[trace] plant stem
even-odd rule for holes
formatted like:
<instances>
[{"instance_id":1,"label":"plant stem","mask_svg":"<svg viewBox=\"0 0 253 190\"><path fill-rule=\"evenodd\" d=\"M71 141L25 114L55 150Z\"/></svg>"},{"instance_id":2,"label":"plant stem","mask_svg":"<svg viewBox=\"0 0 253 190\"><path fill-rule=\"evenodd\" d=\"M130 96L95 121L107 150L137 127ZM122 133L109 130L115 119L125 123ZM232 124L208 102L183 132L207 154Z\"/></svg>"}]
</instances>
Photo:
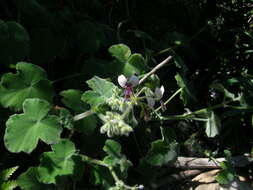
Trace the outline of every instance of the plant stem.
<instances>
[{"instance_id":1,"label":"plant stem","mask_svg":"<svg viewBox=\"0 0 253 190\"><path fill-rule=\"evenodd\" d=\"M103 161L91 158L85 155L78 154L81 155L83 161L87 161L89 163L97 165L102 166L109 168L110 166L103 162Z\"/></svg>"},{"instance_id":2,"label":"plant stem","mask_svg":"<svg viewBox=\"0 0 253 190\"><path fill-rule=\"evenodd\" d=\"M198 110L195 111L187 114L178 115L166 116L160 116L159 119L164 120L175 120L188 119L197 114L205 113L205 112L215 109L223 107L227 106L225 105L231 102L233 101L229 101L227 102L226 102L219 104L209 107Z\"/></svg>"},{"instance_id":3,"label":"plant stem","mask_svg":"<svg viewBox=\"0 0 253 190\"><path fill-rule=\"evenodd\" d=\"M175 93L171 95L169 99L164 102L164 105L167 105L176 95L182 91L182 88L179 88ZM157 112L158 111L163 107L161 106L159 107L155 110L153 111Z\"/></svg>"},{"instance_id":4,"label":"plant stem","mask_svg":"<svg viewBox=\"0 0 253 190\"><path fill-rule=\"evenodd\" d=\"M95 114L95 112L91 110L89 110L87 111L82 113L74 116L73 120L76 121L80 120L93 114Z\"/></svg>"},{"instance_id":5,"label":"plant stem","mask_svg":"<svg viewBox=\"0 0 253 190\"><path fill-rule=\"evenodd\" d=\"M170 61L173 57L174 56L170 56L168 57L163 61L153 68L149 73L145 74L143 78L139 81L139 84L143 83L147 78L153 74L162 67Z\"/></svg>"}]
</instances>

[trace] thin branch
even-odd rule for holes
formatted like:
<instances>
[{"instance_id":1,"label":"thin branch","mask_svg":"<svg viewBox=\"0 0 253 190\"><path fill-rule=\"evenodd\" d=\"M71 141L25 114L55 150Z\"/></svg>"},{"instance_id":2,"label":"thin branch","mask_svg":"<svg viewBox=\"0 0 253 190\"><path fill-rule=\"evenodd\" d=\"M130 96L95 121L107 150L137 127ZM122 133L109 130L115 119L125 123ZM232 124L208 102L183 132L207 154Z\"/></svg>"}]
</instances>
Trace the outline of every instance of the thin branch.
<instances>
[{"instance_id":1,"label":"thin branch","mask_svg":"<svg viewBox=\"0 0 253 190\"><path fill-rule=\"evenodd\" d=\"M174 56L170 56L156 66L148 73L139 81L139 84L143 83L147 78L153 74L162 67L170 61L173 57Z\"/></svg>"}]
</instances>

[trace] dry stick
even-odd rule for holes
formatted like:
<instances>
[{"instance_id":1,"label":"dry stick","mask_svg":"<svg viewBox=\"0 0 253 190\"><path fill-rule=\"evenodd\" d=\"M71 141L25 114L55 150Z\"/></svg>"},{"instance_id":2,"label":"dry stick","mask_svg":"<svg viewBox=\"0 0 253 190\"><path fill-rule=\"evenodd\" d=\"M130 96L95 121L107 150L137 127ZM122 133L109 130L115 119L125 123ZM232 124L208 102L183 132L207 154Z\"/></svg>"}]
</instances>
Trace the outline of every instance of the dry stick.
<instances>
[{"instance_id":1,"label":"dry stick","mask_svg":"<svg viewBox=\"0 0 253 190\"><path fill-rule=\"evenodd\" d=\"M168 57L163 61L156 66L148 73L139 81L139 84L143 83L147 78L153 74L162 67L170 61L173 57L174 56L170 56Z\"/></svg>"},{"instance_id":2,"label":"dry stick","mask_svg":"<svg viewBox=\"0 0 253 190\"><path fill-rule=\"evenodd\" d=\"M178 157L176 162L171 165L168 166L173 167L185 169L206 169L210 168L213 169L217 168L221 168L220 165L221 161L222 162L227 160L224 158L216 158L215 160L211 160L208 158L187 157L186 157ZM239 155L241 156L236 156L231 158L232 164L235 167L244 167L248 165L253 162L253 158L248 155Z\"/></svg>"}]
</instances>

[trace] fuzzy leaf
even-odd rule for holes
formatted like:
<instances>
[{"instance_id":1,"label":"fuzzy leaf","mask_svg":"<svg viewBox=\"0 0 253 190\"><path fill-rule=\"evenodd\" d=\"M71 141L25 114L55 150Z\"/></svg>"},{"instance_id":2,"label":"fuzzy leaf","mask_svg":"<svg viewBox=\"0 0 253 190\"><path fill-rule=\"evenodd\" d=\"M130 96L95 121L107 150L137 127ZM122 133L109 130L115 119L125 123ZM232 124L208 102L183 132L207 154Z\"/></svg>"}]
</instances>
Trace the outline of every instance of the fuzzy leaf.
<instances>
[{"instance_id":1,"label":"fuzzy leaf","mask_svg":"<svg viewBox=\"0 0 253 190\"><path fill-rule=\"evenodd\" d=\"M8 107L18 111L22 110L22 104L26 98L37 98L44 99L51 102L53 97L54 93L51 83L47 79L46 72L41 68L35 65L24 62L19 62L16 66L17 73L13 74L14 73L7 73L3 75L1 80L0 87L0 102L4 107Z\"/></svg>"},{"instance_id":2,"label":"fuzzy leaf","mask_svg":"<svg viewBox=\"0 0 253 190\"><path fill-rule=\"evenodd\" d=\"M53 145L52 146L52 152L44 152L40 159L41 163L38 168L38 179L44 183L48 184L52 183L55 184L56 182L56 177L67 176L71 176L75 179L79 179L83 172L84 167L81 161L81 157L75 154L76 152L75 145L71 141L64 139L57 144Z\"/></svg>"},{"instance_id":3,"label":"fuzzy leaf","mask_svg":"<svg viewBox=\"0 0 253 190\"><path fill-rule=\"evenodd\" d=\"M47 115L51 108L50 104L44 100L38 99L28 99L24 101L23 105L23 109L24 113L20 114L14 114L7 120L6 125L6 129L5 133L4 138L5 145L8 150L12 152L20 152L22 151L28 153L32 152L36 147L38 143L39 139L46 143L51 144L55 143L59 140L62 129L61 129L58 117L51 115Z\"/></svg>"},{"instance_id":4,"label":"fuzzy leaf","mask_svg":"<svg viewBox=\"0 0 253 190\"><path fill-rule=\"evenodd\" d=\"M88 85L92 90L87 91L82 95L82 99L83 101L88 103L94 108L106 102L106 100L110 98L113 94L114 89L118 88L112 83L107 81L106 80L96 76L91 79L87 81Z\"/></svg>"}]
</instances>

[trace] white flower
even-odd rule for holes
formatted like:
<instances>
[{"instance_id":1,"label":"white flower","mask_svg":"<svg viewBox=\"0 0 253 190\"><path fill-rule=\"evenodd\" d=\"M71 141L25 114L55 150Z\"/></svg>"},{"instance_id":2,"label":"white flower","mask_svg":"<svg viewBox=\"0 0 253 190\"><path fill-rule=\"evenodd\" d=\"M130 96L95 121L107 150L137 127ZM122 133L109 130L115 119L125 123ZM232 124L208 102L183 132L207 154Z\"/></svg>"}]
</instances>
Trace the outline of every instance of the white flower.
<instances>
[{"instance_id":1,"label":"white flower","mask_svg":"<svg viewBox=\"0 0 253 190\"><path fill-rule=\"evenodd\" d=\"M119 85L123 88L125 88L127 83L127 79L124 75L120 75L119 77L118 75L118 81Z\"/></svg>"},{"instance_id":2,"label":"white flower","mask_svg":"<svg viewBox=\"0 0 253 190\"><path fill-rule=\"evenodd\" d=\"M164 91L165 91L164 86L159 87L161 88L156 88L155 91L155 95L158 100L159 100L163 97Z\"/></svg>"},{"instance_id":3,"label":"white flower","mask_svg":"<svg viewBox=\"0 0 253 190\"><path fill-rule=\"evenodd\" d=\"M139 84L139 80L137 76L136 75L132 75L129 79L129 80L123 75L119 75L118 77L118 81L119 85L123 88L130 87L128 86L134 87L138 85Z\"/></svg>"}]
</instances>

